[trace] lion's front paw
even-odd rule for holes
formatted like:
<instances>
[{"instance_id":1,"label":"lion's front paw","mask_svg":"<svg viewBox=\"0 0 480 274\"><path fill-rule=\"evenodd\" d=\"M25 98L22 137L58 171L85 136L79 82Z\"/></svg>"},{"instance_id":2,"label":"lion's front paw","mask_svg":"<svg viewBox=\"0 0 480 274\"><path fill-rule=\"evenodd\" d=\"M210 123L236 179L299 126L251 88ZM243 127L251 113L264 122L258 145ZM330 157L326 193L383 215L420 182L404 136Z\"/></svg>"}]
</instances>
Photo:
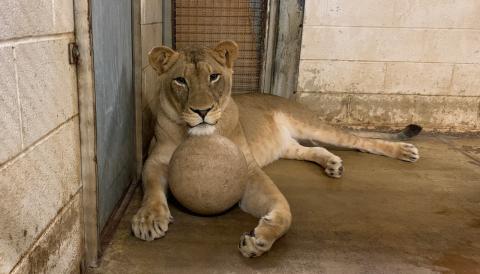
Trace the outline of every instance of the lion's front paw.
<instances>
[{"instance_id":1,"label":"lion's front paw","mask_svg":"<svg viewBox=\"0 0 480 274\"><path fill-rule=\"evenodd\" d=\"M344 168L343 167L343 163L341 158L337 156L333 156L326 162L325 167L325 173L329 176L335 178L339 178L342 176Z\"/></svg>"},{"instance_id":2,"label":"lion's front paw","mask_svg":"<svg viewBox=\"0 0 480 274\"><path fill-rule=\"evenodd\" d=\"M241 236L240 241L238 247L241 253L244 257L250 258L257 257L261 255L270 249L273 243L268 243L267 241L255 236L255 235L253 231L249 233L245 233Z\"/></svg>"},{"instance_id":3,"label":"lion's front paw","mask_svg":"<svg viewBox=\"0 0 480 274\"><path fill-rule=\"evenodd\" d=\"M136 237L147 241L151 241L157 238L163 237L167 231L169 223L173 221L173 219L171 215L167 204L159 203L153 203L151 204L143 205L134 216L132 219L132 229L133 233Z\"/></svg>"},{"instance_id":4,"label":"lion's front paw","mask_svg":"<svg viewBox=\"0 0 480 274\"><path fill-rule=\"evenodd\" d=\"M414 145L407 143L398 143L399 146L398 149L397 157L398 159L410 162L414 162L418 160L420 158L418 150Z\"/></svg>"}]
</instances>

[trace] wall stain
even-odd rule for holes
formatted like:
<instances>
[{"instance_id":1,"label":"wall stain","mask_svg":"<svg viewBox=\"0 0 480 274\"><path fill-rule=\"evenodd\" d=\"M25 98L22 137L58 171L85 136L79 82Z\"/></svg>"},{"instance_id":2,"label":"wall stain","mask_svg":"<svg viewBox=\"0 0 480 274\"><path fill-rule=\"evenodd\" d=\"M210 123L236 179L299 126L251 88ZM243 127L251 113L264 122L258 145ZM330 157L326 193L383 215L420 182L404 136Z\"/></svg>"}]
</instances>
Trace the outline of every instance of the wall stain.
<instances>
[{"instance_id":1,"label":"wall stain","mask_svg":"<svg viewBox=\"0 0 480 274\"><path fill-rule=\"evenodd\" d=\"M80 216L78 207L77 209L74 203L72 204L60 218L60 219L44 237L28 256L25 272L33 274L36 273L47 273L51 272L51 269L56 266L55 262L50 260L53 254L58 254L63 243L69 240L78 221ZM57 257L61 257L61 255Z\"/></svg>"}]
</instances>

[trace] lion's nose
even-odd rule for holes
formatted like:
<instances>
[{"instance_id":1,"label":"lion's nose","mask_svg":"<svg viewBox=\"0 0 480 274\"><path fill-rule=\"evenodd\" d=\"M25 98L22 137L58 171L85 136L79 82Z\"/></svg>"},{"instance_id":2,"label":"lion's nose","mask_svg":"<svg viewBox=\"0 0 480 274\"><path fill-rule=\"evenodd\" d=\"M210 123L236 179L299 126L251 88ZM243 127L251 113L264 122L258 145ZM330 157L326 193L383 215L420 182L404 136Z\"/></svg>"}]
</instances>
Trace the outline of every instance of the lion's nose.
<instances>
[{"instance_id":1,"label":"lion's nose","mask_svg":"<svg viewBox=\"0 0 480 274\"><path fill-rule=\"evenodd\" d=\"M203 120L205 117L212 108L211 107L207 109L196 109L190 108L193 112L198 114Z\"/></svg>"}]
</instances>

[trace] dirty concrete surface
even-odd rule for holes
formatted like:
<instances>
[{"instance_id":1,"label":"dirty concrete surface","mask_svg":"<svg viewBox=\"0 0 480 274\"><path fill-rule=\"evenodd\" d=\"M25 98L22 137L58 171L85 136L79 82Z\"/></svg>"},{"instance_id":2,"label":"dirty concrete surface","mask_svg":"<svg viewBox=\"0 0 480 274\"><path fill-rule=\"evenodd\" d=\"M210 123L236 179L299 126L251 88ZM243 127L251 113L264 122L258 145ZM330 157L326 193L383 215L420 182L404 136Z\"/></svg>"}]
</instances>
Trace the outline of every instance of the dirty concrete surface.
<instances>
[{"instance_id":1,"label":"dirty concrete surface","mask_svg":"<svg viewBox=\"0 0 480 274\"><path fill-rule=\"evenodd\" d=\"M275 243L271 251L261 257L250 259L242 257L236 247L241 234L251 230L258 220L235 208L220 216L210 217L191 216L174 205L170 205L175 221L170 227L166 237L150 242L141 241L131 235L129 221L140 205L141 193L138 189L110 243L106 248L100 267L91 272L98 273L480 273L480 138L464 138L440 136L417 137L412 142L420 149L421 159L416 163L409 163L374 155L351 151L333 151L343 159L346 171L342 179L333 179L326 176L321 168L313 163L290 160L280 160L265 168L290 202L293 215L293 223L289 233Z\"/></svg>"}]
</instances>

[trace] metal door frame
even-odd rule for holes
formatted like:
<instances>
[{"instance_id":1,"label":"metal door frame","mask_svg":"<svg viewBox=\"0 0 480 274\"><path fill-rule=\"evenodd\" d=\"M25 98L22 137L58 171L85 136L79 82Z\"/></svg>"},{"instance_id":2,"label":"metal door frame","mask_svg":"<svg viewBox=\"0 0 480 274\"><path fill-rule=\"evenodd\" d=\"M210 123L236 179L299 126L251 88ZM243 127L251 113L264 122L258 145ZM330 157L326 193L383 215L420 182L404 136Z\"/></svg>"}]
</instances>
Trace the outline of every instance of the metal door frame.
<instances>
[{"instance_id":1,"label":"metal door frame","mask_svg":"<svg viewBox=\"0 0 480 274\"><path fill-rule=\"evenodd\" d=\"M97 267L103 244L109 239L125 209L141 176L142 162L142 143L141 80L141 68L140 1L131 0L132 5L133 67L133 76L135 104L135 166L136 173L124 196L110 217L103 231L99 231L98 224L98 174L96 158L97 153L95 95L93 57L93 46L91 18L91 0L75 0L74 8L75 35L79 53L77 65L77 78L80 124L81 172L83 207L84 250L82 268Z\"/></svg>"}]
</instances>

